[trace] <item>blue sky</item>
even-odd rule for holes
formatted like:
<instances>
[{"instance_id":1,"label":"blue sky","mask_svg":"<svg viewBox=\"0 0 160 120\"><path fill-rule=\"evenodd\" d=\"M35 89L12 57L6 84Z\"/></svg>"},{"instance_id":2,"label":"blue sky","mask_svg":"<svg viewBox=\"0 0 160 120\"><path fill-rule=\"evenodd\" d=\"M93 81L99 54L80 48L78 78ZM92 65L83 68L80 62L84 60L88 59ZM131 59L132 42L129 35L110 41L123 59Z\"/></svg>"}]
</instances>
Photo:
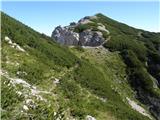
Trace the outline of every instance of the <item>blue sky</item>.
<instances>
[{"instance_id":1,"label":"blue sky","mask_svg":"<svg viewBox=\"0 0 160 120\"><path fill-rule=\"evenodd\" d=\"M160 17L160 12L159 14L160 8L160 3L157 1L144 1L138 2L134 1L130 2L125 1L117 2L106 1L96 2L97 1L91 2L92 1L84 2L72 2L74 1L62 2L44 1L34 2L30 1L26 2L20 2L16 1L18 2L2 2L2 11L24 23L36 30L42 33L44 33L50 36L53 30L56 26L61 25L63 26L68 24L73 21L77 21L81 18L85 16L93 15L97 13L101 13L118 21L128 24L128 25L147 30L152 31L160 31L160 23L159 25Z\"/></svg>"}]
</instances>

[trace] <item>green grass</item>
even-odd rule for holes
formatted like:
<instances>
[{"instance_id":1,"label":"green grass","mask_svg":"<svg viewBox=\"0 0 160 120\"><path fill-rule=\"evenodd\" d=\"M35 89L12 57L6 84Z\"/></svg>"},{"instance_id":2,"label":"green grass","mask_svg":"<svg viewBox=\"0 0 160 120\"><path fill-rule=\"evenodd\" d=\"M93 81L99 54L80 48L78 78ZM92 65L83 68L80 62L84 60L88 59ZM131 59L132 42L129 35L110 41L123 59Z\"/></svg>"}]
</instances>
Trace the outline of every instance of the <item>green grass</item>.
<instances>
[{"instance_id":1,"label":"green grass","mask_svg":"<svg viewBox=\"0 0 160 120\"><path fill-rule=\"evenodd\" d=\"M19 110L17 110L21 101L23 100L23 97L19 96L16 92L16 90L13 86L9 85L11 86L8 86L9 82L10 81L6 78L2 76L1 79L1 106L2 110L1 112L1 116L2 120L4 118L8 120L14 116L14 114Z\"/></svg>"}]
</instances>

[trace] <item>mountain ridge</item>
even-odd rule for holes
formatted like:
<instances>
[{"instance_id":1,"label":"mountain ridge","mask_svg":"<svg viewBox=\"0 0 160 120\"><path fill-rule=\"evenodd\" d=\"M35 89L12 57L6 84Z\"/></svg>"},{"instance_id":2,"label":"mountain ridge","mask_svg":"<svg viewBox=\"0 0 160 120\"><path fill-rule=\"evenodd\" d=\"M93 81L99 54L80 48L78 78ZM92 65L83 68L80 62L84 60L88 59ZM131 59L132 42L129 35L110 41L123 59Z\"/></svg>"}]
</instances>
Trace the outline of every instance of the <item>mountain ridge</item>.
<instances>
[{"instance_id":1,"label":"mountain ridge","mask_svg":"<svg viewBox=\"0 0 160 120\"><path fill-rule=\"evenodd\" d=\"M97 18L100 17L102 18L105 17L109 23L110 25L107 26L112 27L116 27L118 26L121 31L125 33L133 35L132 34L139 36L139 37L142 32L148 32L150 31L148 31L132 27L124 23L120 22L117 21L103 15L104 14L98 13L93 16L87 16L83 18L80 19L77 23L75 22L71 22L70 25L62 27L60 25L55 28L52 33L51 37L57 41L59 43L68 45L92 46L98 46L103 44L107 38L109 34L109 31L107 27L97 20L101 18ZM90 44L86 44L88 40L87 41L87 37L89 39L94 39L89 41L98 41L100 41L100 43L96 43L99 45L92 45L92 42L91 43L91 45ZM101 38L102 40L92 38L91 36L97 35L95 34L99 34L97 36ZM157 32L150 32L151 33L156 34L160 34ZM123 31L123 27L124 29L128 29L128 31L124 31ZM86 39L81 37L81 36L85 36L86 38ZM131 32L133 33L129 33L129 31ZM67 44L67 40L69 41Z\"/></svg>"}]
</instances>

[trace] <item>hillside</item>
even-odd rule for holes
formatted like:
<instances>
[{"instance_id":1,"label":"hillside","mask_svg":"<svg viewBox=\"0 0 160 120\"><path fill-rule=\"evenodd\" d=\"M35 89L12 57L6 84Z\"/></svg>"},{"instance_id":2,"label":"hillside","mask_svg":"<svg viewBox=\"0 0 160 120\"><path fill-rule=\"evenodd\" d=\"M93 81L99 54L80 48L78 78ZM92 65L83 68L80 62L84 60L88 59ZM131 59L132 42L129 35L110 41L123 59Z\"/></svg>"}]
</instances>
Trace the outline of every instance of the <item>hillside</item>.
<instances>
[{"instance_id":1,"label":"hillside","mask_svg":"<svg viewBox=\"0 0 160 120\"><path fill-rule=\"evenodd\" d=\"M52 36L58 43L66 45L83 46L81 47L87 48L84 46L94 47L103 46L108 50L112 52L118 52L127 66L126 69L129 84L131 85L132 89L137 92L137 97L142 103L146 104L150 107L152 114L160 119L160 98L159 100L160 94L159 86L160 80L160 34L146 31L134 28L127 25L114 20L105 16L101 14L97 14L93 16L87 16L79 20L77 23L73 22L68 26L63 27L59 26L53 31Z\"/></svg>"},{"instance_id":2,"label":"hillside","mask_svg":"<svg viewBox=\"0 0 160 120\"><path fill-rule=\"evenodd\" d=\"M159 102L159 77L159 60L159 48L160 44L159 34L135 29L107 18L101 14L97 14L99 20L93 19L94 23L101 22L110 32L111 39L102 46L94 47L84 47L79 46L71 47L60 45L51 38L37 32L31 28L1 12L2 23L1 28L2 53L1 58L2 67L1 74L1 111L2 113L1 118L5 120L16 119L20 119L48 120L52 119L59 120L72 120L76 119L97 120L140 120L159 119ZM75 28L76 32L82 32L84 29ZM136 32L142 32L138 38L139 34ZM94 26L88 25L89 28Z\"/></svg>"}]
</instances>

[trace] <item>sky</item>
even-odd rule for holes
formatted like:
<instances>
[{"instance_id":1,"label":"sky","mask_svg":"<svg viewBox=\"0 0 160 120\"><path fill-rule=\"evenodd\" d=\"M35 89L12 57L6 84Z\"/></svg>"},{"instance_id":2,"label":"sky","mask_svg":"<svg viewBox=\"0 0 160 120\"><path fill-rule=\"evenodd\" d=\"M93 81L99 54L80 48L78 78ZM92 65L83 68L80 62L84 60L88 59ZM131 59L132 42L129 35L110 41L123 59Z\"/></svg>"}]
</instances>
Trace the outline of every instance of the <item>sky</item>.
<instances>
[{"instance_id":1,"label":"sky","mask_svg":"<svg viewBox=\"0 0 160 120\"><path fill-rule=\"evenodd\" d=\"M13 17L27 25L40 32L40 33L44 33L49 36L51 36L51 34L55 27L59 25L64 26L69 25L69 23L74 21L77 22L77 21L85 16L91 16L97 13L101 13L107 16L120 22L122 22L134 27L139 28L150 31L156 32L160 32L160 2L156 1L140 1L142 2L134 1L99 1L101 2L95 1L42 1L24 1L26 2L18 1L3 1L2 3L1 10L7 14Z\"/></svg>"}]
</instances>

